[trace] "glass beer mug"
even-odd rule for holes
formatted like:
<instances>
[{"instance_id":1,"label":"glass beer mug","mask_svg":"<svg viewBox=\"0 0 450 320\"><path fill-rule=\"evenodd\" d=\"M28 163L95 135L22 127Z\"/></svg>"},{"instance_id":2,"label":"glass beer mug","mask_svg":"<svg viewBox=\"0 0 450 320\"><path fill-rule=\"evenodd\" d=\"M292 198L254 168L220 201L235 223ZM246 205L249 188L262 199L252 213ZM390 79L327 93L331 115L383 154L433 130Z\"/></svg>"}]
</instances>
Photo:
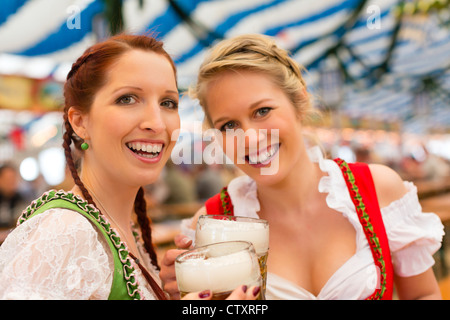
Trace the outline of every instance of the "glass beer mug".
<instances>
[{"instance_id":1,"label":"glass beer mug","mask_svg":"<svg viewBox=\"0 0 450 320\"><path fill-rule=\"evenodd\" d=\"M181 299L188 293L206 290L211 290L213 300L223 300L227 298L235 288L241 285L254 286L261 286L262 282L258 260L252 244L245 241L229 241L198 247L185 252L177 257L175 261L175 266L176 276Z\"/></svg>"},{"instance_id":2,"label":"glass beer mug","mask_svg":"<svg viewBox=\"0 0 450 320\"><path fill-rule=\"evenodd\" d=\"M253 218L235 216L219 215L201 215L197 221L195 244L197 246L202 246L214 243L226 241L248 241L252 243L258 258L262 280L261 295L264 300L265 295L267 276L267 260L269 248L269 225L266 220Z\"/></svg>"}]
</instances>

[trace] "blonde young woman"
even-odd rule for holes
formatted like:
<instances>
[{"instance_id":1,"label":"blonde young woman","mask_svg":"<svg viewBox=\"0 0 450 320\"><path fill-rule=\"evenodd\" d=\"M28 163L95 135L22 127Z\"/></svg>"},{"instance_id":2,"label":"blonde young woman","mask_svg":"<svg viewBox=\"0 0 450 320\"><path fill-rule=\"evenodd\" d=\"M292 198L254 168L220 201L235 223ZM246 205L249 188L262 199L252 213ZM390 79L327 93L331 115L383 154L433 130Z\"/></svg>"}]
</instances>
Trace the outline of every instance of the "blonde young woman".
<instances>
[{"instance_id":1,"label":"blonde young woman","mask_svg":"<svg viewBox=\"0 0 450 320\"><path fill-rule=\"evenodd\" d=\"M156 182L176 142L171 138L179 127L178 102L179 96L174 63L163 47L163 43L151 37L124 34L112 37L87 49L73 65L64 87L65 102L64 115L65 132L63 145L67 161L75 183L72 189L47 192L25 209L14 230L0 247L0 299L55 299L59 300L110 299L118 300L141 299L167 299L160 286L158 261L152 242L150 221L147 215L143 186ZM251 290L242 285L231 294L231 299L256 299ZM211 292L207 290L187 295L186 299L211 299ZM75 151L81 159L79 171L75 164ZM138 228L133 227L133 214L137 214Z\"/></svg>"},{"instance_id":2,"label":"blonde young woman","mask_svg":"<svg viewBox=\"0 0 450 320\"><path fill-rule=\"evenodd\" d=\"M440 299L440 293L432 268L434 261L432 255L440 246L443 234L443 227L438 217L431 213L422 213L415 185L402 181L394 171L382 165L355 165L324 158L318 147L306 148L302 135L302 127L312 110L305 83L299 65L270 38L262 35L244 35L218 43L209 53L200 68L197 83L192 92L204 109L207 120L211 127L221 131L225 152L246 175L234 179L220 195L209 200L193 219L183 222L183 234L175 240L179 248L186 248L193 238L197 217L202 214L223 213L267 219L270 225L270 249L268 263L267 299L391 299L394 283L399 299ZM257 137L257 147L252 147L251 139L246 138L244 159L238 159L237 145L232 149L226 146L234 145L225 132L239 129L267 132ZM165 290L177 297L173 260L180 250L168 251L163 260L161 274ZM276 160L279 168L274 174L262 174L262 170L272 165ZM277 143L271 142L272 128L278 131Z\"/></svg>"}]
</instances>

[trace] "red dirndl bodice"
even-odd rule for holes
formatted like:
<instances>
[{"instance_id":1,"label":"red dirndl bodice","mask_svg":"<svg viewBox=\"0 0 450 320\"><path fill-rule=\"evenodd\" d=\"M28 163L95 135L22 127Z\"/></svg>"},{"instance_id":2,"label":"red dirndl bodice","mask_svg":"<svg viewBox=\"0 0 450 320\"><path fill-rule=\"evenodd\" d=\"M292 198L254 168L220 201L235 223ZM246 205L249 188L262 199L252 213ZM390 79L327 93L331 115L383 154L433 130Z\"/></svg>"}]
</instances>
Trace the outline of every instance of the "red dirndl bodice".
<instances>
[{"instance_id":1,"label":"red dirndl bodice","mask_svg":"<svg viewBox=\"0 0 450 320\"><path fill-rule=\"evenodd\" d=\"M391 257L388 240L381 214L380 209L372 176L368 165L364 163L347 163L341 159L333 160L338 164L343 174L345 180L352 200L355 206L356 212L365 234L370 247L375 264L379 273L379 284L373 293L365 300L392 300L394 277ZM234 215L231 199L225 187L217 194L206 201L205 204L207 214L215 214Z\"/></svg>"}]
</instances>

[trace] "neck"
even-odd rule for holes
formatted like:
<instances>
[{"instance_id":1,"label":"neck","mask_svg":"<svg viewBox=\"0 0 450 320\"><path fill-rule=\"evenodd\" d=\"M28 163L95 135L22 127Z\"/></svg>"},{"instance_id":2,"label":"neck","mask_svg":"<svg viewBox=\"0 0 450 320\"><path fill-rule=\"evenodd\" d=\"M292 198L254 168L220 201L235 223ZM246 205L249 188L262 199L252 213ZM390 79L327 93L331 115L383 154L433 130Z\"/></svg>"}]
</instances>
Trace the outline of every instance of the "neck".
<instances>
[{"instance_id":1,"label":"neck","mask_svg":"<svg viewBox=\"0 0 450 320\"><path fill-rule=\"evenodd\" d=\"M129 186L120 181L116 181L106 174L102 174L102 172L97 170L91 170L86 165L83 169L80 175L81 180L101 211L107 211L102 213L111 217L109 218L123 230L129 230L129 225L134 208L134 202L138 189L139 188ZM82 195L81 191L76 185L73 191L81 195Z\"/></svg>"},{"instance_id":2,"label":"neck","mask_svg":"<svg viewBox=\"0 0 450 320\"><path fill-rule=\"evenodd\" d=\"M260 203L262 213L267 212L272 212L275 210L278 212L303 212L318 191L317 187L322 174L317 165L310 160L305 149L303 156L302 154L299 158L299 160L295 166L284 179L275 184L269 186L265 185L257 185L258 198Z\"/></svg>"}]
</instances>

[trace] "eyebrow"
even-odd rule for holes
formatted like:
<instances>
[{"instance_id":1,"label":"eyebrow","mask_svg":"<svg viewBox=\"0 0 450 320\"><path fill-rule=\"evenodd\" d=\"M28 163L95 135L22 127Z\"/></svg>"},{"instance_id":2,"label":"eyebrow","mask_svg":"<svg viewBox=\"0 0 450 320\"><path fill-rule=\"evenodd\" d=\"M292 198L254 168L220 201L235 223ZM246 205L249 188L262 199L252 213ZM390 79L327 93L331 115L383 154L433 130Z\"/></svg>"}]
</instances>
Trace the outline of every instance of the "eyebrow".
<instances>
[{"instance_id":1,"label":"eyebrow","mask_svg":"<svg viewBox=\"0 0 450 320\"><path fill-rule=\"evenodd\" d=\"M139 87L129 86L124 86L120 87L114 90L113 93L117 93L116 92L121 90L124 89L134 89L139 91L143 91L143 89Z\"/></svg>"},{"instance_id":2,"label":"eyebrow","mask_svg":"<svg viewBox=\"0 0 450 320\"><path fill-rule=\"evenodd\" d=\"M251 110L253 109L262 103L268 101L273 100L270 98L264 98L255 102L250 105L249 110ZM229 118L225 116L220 118L215 121L214 120L213 126L217 125L216 124L221 122Z\"/></svg>"},{"instance_id":3,"label":"eyebrow","mask_svg":"<svg viewBox=\"0 0 450 320\"><path fill-rule=\"evenodd\" d=\"M114 90L113 93L114 93L120 90L125 89L134 89L140 91L145 91L142 88L133 86L122 86L124 87L120 87ZM170 90L166 90L166 93L169 93L178 95L179 93L178 91Z\"/></svg>"}]
</instances>

